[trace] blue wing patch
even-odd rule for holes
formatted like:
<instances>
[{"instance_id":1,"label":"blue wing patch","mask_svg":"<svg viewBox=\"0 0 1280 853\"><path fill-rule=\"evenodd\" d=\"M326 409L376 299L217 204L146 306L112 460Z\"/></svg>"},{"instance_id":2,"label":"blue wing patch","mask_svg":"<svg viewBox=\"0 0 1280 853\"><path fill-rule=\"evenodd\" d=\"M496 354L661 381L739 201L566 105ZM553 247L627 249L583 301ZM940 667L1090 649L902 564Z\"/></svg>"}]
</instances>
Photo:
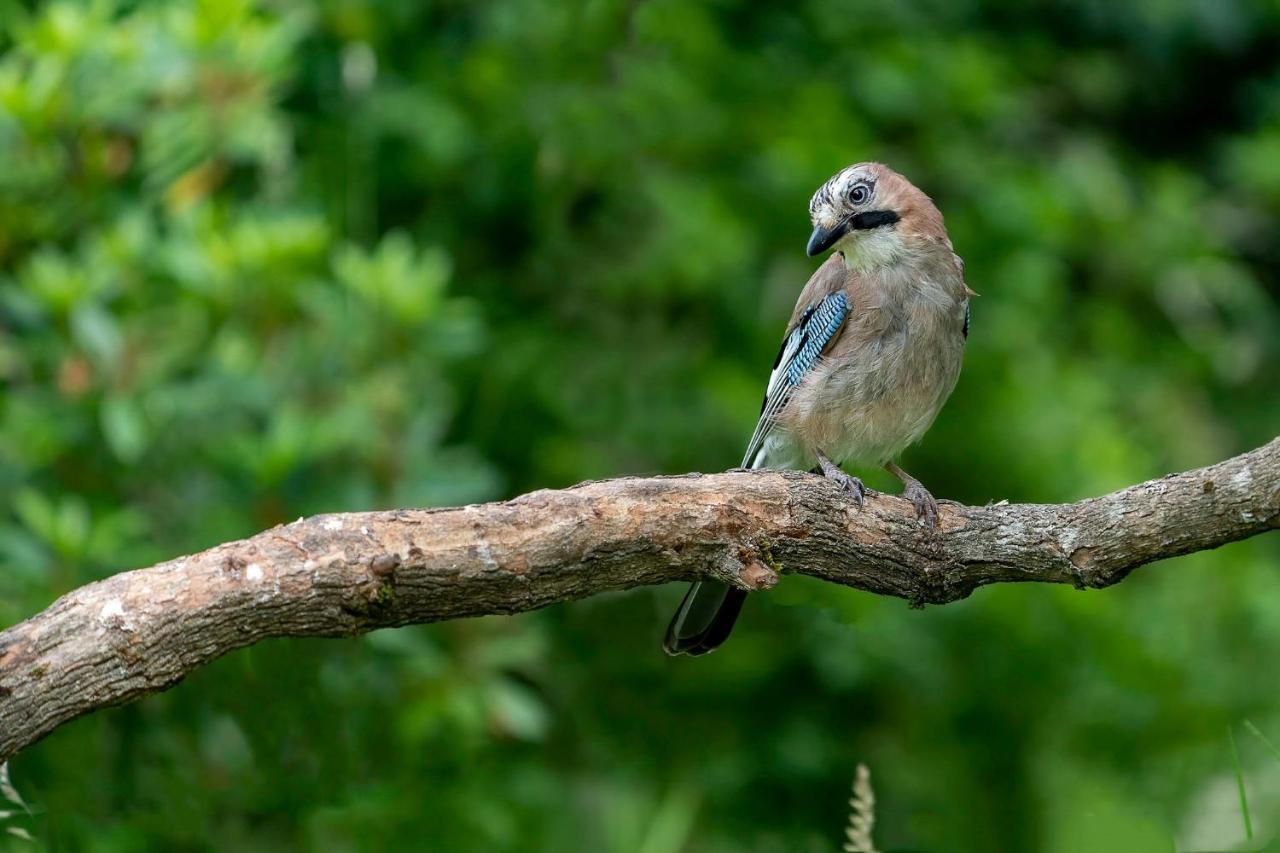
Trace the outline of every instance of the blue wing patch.
<instances>
[{"instance_id":1,"label":"blue wing patch","mask_svg":"<svg viewBox=\"0 0 1280 853\"><path fill-rule=\"evenodd\" d=\"M818 362L823 352L838 333L849 313L849 303L843 291L837 291L808 307L801 315L782 345L767 387L761 410L761 414L742 464L749 467L772 429L775 417L786 403L794 389Z\"/></svg>"},{"instance_id":2,"label":"blue wing patch","mask_svg":"<svg viewBox=\"0 0 1280 853\"><path fill-rule=\"evenodd\" d=\"M802 336L799 349L787 368L787 381L792 386L798 385L804 376L814 365L827 345L839 329L848 313L847 299L843 291L831 294L815 306L811 306L793 334L800 332Z\"/></svg>"}]
</instances>

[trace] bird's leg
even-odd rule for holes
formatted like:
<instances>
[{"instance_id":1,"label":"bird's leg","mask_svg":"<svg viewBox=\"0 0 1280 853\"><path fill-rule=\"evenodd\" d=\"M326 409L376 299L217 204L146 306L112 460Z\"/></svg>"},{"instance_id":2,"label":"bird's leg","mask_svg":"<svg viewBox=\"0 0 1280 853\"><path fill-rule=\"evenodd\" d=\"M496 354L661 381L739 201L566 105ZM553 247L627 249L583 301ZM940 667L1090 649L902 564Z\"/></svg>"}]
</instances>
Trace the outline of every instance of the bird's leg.
<instances>
[{"instance_id":1,"label":"bird's leg","mask_svg":"<svg viewBox=\"0 0 1280 853\"><path fill-rule=\"evenodd\" d=\"M863 506L866 490L865 486L860 479L845 472L829 459L822 451L818 449L816 455L823 476L834 481L844 490L850 492L859 508Z\"/></svg>"},{"instance_id":2,"label":"bird's leg","mask_svg":"<svg viewBox=\"0 0 1280 853\"><path fill-rule=\"evenodd\" d=\"M938 517L938 507L937 502L930 492L915 478L891 461L884 464L884 469L896 477L904 484L903 496L912 501L918 517L930 530L936 529Z\"/></svg>"}]
</instances>

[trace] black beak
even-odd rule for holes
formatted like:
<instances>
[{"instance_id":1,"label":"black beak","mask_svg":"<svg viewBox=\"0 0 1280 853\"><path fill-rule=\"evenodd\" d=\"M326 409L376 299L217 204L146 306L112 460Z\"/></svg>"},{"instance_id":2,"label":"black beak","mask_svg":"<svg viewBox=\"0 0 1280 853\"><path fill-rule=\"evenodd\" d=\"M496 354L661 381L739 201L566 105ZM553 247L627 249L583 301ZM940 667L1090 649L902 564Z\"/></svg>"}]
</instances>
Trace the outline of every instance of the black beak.
<instances>
[{"instance_id":1,"label":"black beak","mask_svg":"<svg viewBox=\"0 0 1280 853\"><path fill-rule=\"evenodd\" d=\"M883 226L891 226L898 222L900 218L896 212L889 210L874 210L859 213L845 219L829 230L817 225L809 240L806 251L808 256L812 257L830 248L851 230L869 230Z\"/></svg>"},{"instance_id":2,"label":"black beak","mask_svg":"<svg viewBox=\"0 0 1280 853\"><path fill-rule=\"evenodd\" d=\"M832 246L848 232L850 224L849 220L845 219L829 230L819 225L815 227L807 244L806 252L809 257L815 256L827 250Z\"/></svg>"}]
</instances>

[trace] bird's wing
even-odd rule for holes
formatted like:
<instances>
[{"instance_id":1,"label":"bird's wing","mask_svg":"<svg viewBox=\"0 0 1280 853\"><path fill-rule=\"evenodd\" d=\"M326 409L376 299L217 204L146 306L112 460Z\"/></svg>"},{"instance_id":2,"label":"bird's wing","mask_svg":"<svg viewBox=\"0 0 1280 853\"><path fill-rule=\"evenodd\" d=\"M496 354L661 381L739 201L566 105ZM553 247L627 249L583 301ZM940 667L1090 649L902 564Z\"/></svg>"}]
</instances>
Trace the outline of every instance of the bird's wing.
<instances>
[{"instance_id":1,"label":"bird's wing","mask_svg":"<svg viewBox=\"0 0 1280 853\"><path fill-rule=\"evenodd\" d=\"M790 398L792 391L818 362L821 355L838 334L850 311L849 299L843 290L836 290L807 306L799 316L784 340L767 386L760 416L743 460L743 467L750 467L775 425L777 416Z\"/></svg>"}]
</instances>

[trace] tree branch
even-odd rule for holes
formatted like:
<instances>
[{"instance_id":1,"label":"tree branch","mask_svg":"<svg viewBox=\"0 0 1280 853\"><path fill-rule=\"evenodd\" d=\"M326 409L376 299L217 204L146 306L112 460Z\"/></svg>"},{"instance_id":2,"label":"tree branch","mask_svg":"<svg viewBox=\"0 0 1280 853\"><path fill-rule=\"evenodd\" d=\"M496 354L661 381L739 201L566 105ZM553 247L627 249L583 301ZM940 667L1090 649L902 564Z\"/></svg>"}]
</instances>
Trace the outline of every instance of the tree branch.
<instances>
[{"instance_id":1,"label":"tree branch","mask_svg":"<svg viewBox=\"0 0 1280 853\"><path fill-rule=\"evenodd\" d=\"M270 636L349 636L382 627L528 610L613 590L710 575L751 590L772 587L781 571L801 573L921 605L955 602L986 583L1037 580L1097 588L1117 583L1138 565L1239 540L1280 526L1280 437L1261 448L1206 468L1153 480L1106 496L1064 505L942 506L939 531L931 534L916 523L911 505L897 496L871 495L862 511L823 478L797 473L762 471L588 482L566 490L535 492L507 502L434 510L405 510L316 516L146 569L120 574L72 591L35 616L0 633L0 762L76 716L167 688L204 663Z\"/></svg>"}]
</instances>

